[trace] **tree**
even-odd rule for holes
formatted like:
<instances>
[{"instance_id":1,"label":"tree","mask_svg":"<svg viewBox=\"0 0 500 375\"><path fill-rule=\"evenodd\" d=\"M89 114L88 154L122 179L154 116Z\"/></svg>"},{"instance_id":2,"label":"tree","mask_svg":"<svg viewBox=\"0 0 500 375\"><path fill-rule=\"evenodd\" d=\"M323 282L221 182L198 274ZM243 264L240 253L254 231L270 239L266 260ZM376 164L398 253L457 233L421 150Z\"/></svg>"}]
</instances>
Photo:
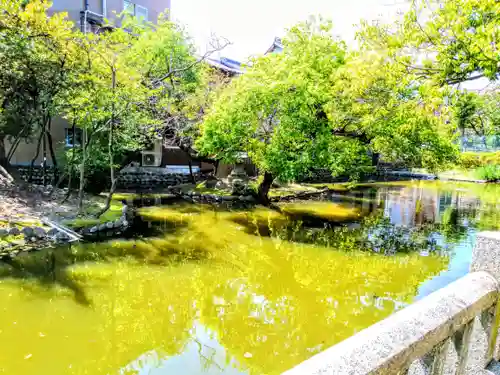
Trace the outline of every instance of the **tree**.
<instances>
[{"instance_id":1,"label":"tree","mask_svg":"<svg viewBox=\"0 0 500 375\"><path fill-rule=\"evenodd\" d=\"M191 157L198 157L197 153L193 148L193 139L198 129L196 125L200 121L206 110L211 104L215 91L227 84L227 78L210 69L204 61L212 54L223 49L230 43L226 40L213 37L210 48L201 56L196 56L195 48L182 27L161 17L156 25L149 24L133 47L136 58L132 60L132 64L140 71L145 83L154 90L154 96L150 101L153 116L161 122L161 133L166 146L177 146Z\"/></svg>"},{"instance_id":2,"label":"tree","mask_svg":"<svg viewBox=\"0 0 500 375\"><path fill-rule=\"evenodd\" d=\"M37 150L32 162L32 166L39 154L42 145L45 159L46 155L45 145L47 141L54 166L57 164L50 134L51 119L59 110L60 105L65 101L68 88L73 84L74 71L78 65L78 51L73 41L73 24L67 20L65 14L59 13L49 17L47 11L51 4L41 0L30 1L27 5L21 0L1 0L0 5L0 38L2 42L0 46L0 100L1 104L0 121L0 165L5 168L9 168L9 161L21 140L37 136ZM13 146L8 152L5 148L5 138L11 138Z\"/></svg>"},{"instance_id":3,"label":"tree","mask_svg":"<svg viewBox=\"0 0 500 375\"><path fill-rule=\"evenodd\" d=\"M410 71L423 79L431 78L441 85L457 84L482 78L486 78L492 81L498 80L500 71L500 55L499 51L500 35L500 3L495 0L435 0L418 2L413 0L411 10L404 15L403 21L390 25L381 25L369 26L366 22L360 37L366 48L389 50L394 58Z\"/></svg>"},{"instance_id":4,"label":"tree","mask_svg":"<svg viewBox=\"0 0 500 375\"><path fill-rule=\"evenodd\" d=\"M401 159L410 165L438 166L454 156L454 148L445 134L443 116L435 110L440 104L440 93L423 86L417 86L411 77L405 78L404 71L388 57L380 58L349 52L344 43L334 40L329 33L330 24L302 24L291 29L284 42L285 52L258 58L243 76L236 79L217 101L203 123L197 145L201 153L234 163L242 151L248 153L263 175L258 193L261 203L268 203L268 192L274 178L289 181L304 177L317 168L327 168L335 175L346 175L356 179L360 174L373 169L370 154L380 153L389 160Z\"/></svg>"},{"instance_id":5,"label":"tree","mask_svg":"<svg viewBox=\"0 0 500 375\"><path fill-rule=\"evenodd\" d=\"M82 194L85 183L85 169L90 170L94 173L109 173L110 189L103 213L109 208L110 202L117 185L116 169L123 165L128 153L141 149L154 136L154 121L150 115L149 100L154 94L154 90L149 86L144 84L144 78L134 65L135 53L134 45L139 39L136 32L128 32L128 27L138 27L125 22L122 28L116 28L111 32L104 32L82 36L81 48L86 54L87 69L79 76L79 85L69 103L66 117L77 124L84 131L84 140L79 151L70 150L68 154L70 174L74 174L74 167L78 165L80 180L80 211L82 207ZM104 186L108 179L104 178ZM86 157L92 155L91 159Z\"/></svg>"},{"instance_id":6,"label":"tree","mask_svg":"<svg viewBox=\"0 0 500 375\"><path fill-rule=\"evenodd\" d=\"M500 126L500 99L495 92L480 94L473 92L458 92L456 95L452 104L453 112L456 125L462 136L470 135L483 136L499 134Z\"/></svg>"}]
</instances>

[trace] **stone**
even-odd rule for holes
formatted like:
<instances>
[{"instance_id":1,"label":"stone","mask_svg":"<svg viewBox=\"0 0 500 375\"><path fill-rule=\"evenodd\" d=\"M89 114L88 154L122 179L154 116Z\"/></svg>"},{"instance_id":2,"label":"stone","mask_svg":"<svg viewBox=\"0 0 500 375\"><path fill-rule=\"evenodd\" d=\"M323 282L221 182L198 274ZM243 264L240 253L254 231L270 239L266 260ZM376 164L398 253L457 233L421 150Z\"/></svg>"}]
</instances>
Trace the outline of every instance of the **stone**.
<instances>
[{"instance_id":1,"label":"stone","mask_svg":"<svg viewBox=\"0 0 500 375\"><path fill-rule=\"evenodd\" d=\"M13 236L21 234L21 232L18 228L14 227L9 229L9 235L15 235Z\"/></svg>"},{"instance_id":2,"label":"stone","mask_svg":"<svg viewBox=\"0 0 500 375\"><path fill-rule=\"evenodd\" d=\"M6 237L9 233L10 232L6 229L2 228L0 228L0 238L2 238Z\"/></svg>"},{"instance_id":3,"label":"stone","mask_svg":"<svg viewBox=\"0 0 500 375\"><path fill-rule=\"evenodd\" d=\"M248 186L244 180L236 179L232 181L231 186L231 194L234 195L246 195L248 187Z\"/></svg>"},{"instance_id":4,"label":"stone","mask_svg":"<svg viewBox=\"0 0 500 375\"><path fill-rule=\"evenodd\" d=\"M60 232L57 229L53 228L49 230L46 234L46 235L50 237L54 237Z\"/></svg>"},{"instance_id":5,"label":"stone","mask_svg":"<svg viewBox=\"0 0 500 375\"><path fill-rule=\"evenodd\" d=\"M215 188L220 190L224 190L229 188L229 185L223 181L221 180L216 183Z\"/></svg>"},{"instance_id":6,"label":"stone","mask_svg":"<svg viewBox=\"0 0 500 375\"><path fill-rule=\"evenodd\" d=\"M39 227L34 227L33 229L34 235L38 238L45 238L47 235L46 231L43 228Z\"/></svg>"},{"instance_id":7,"label":"stone","mask_svg":"<svg viewBox=\"0 0 500 375\"><path fill-rule=\"evenodd\" d=\"M106 225L107 229L113 229L114 227L114 223L112 222L107 222Z\"/></svg>"},{"instance_id":8,"label":"stone","mask_svg":"<svg viewBox=\"0 0 500 375\"><path fill-rule=\"evenodd\" d=\"M107 229L107 228L106 224L101 224L98 226L98 230L101 231L103 231Z\"/></svg>"},{"instance_id":9,"label":"stone","mask_svg":"<svg viewBox=\"0 0 500 375\"><path fill-rule=\"evenodd\" d=\"M222 196L222 200L225 201L233 201L239 199L235 196Z\"/></svg>"},{"instance_id":10,"label":"stone","mask_svg":"<svg viewBox=\"0 0 500 375\"><path fill-rule=\"evenodd\" d=\"M210 178L205 181L205 187L208 188L212 189L216 187L219 182L217 179L213 178Z\"/></svg>"},{"instance_id":11,"label":"stone","mask_svg":"<svg viewBox=\"0 0 500 375\"><path fill-rule=\"evenodd\" d=\"M470 268L470 272L479 271L486 271L492 274L500 283L500 232L479 232L476 238L476 243L472 255L472 260Z\"/></svg>"},{"instance_id":12,"label":"stone","mask_svg":"<svg viewBox=\"0 0 500 375\"><path fill-rule=\"evenodd\" d=\"M115 228L119 228L122 227L122 220L118 219L119 220L115 220L113 223L113 227Z\"/></svg>"},{"instance_id":13,"label":"stone","mask_svg":"<svg viewBox=\"0 0 500 375\"><path fill-rule=\"evenodd\" d=\"M247 196L243 196L241 199L242 201L247 202L253 202L255 201L254 197L250 195L245 195Z\"/></svg>"},{"instance_id":14,"label":"stone","mask_svg":"<svg viewBox=\"0 0 500 375\"><path fill-rule=\"evenodd\" d=\"M59 232L55 237L55 239L59 242L66 242L70 240L69 236L66 234L62 232Z\"/></svg>"},{"instance_id":15,"label":"stone","mask_svg":"<svg viewBox=\"0 0 500 375\"><path fill-rule=\"evenodd\" d=\"M95 226L91 227L89 231L90 233L94 233L98 232L99 229L98 226Z\"/></svg>"},{"instance_id":16,"label":"stone","mask_svg":"<svg viewBox=\"0 0 500 375\"><path fill-rule=\"evenodd\" d=\"M21 231L21 233L25 235L27 237L32 237L34 235L34 231L33 228L32 228L28 226L29 227L24 227Z\"/></svg>"}]
</instances>

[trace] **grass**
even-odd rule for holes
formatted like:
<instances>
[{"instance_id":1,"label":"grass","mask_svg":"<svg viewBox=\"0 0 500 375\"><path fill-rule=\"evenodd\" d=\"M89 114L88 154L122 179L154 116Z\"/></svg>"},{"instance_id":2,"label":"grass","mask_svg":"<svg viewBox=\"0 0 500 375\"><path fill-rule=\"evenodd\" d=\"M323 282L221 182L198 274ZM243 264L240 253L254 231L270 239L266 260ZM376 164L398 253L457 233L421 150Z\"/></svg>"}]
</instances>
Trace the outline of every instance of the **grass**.
<instances>
[{"instance_id":1,"label":"grass","mask_svg":"<svg viewBox=\"0 0 500 375\"><path fill-rule=\"evenodd\" d=\"M496 182L500 180L500 165L491 164L493 165L488 165L482 166L476 169L475 171L475 175L480 179L485 180L491 182Z\"/></svg>"},{"instance_id":2,"label":"grass","mask_svg":"<svg viewBox=\"0 0 500 375\"><path fill-rule=\"evenodd\" d=\"M16 227L20 229L27 226L38 226L42 227L43 225L40 221L36 220L0 220L0 228L9 228Z\"/></svg>"},{"instance_id":3,"label":"grass","mask_svg":"<svg viewBox=\"0 0 500 375\"><path fill-rule=\"evenodd\" d=\"M232 194L228 191L220 189L206 187L206 182L204 181L194 186L196 187L187 190L186 192L192 192L204 195L209 195L207 194L213 195L224 196L228 196Z\"/></svg>"},{"instance_id":4,"label":"grass","mask_svg":"<svg viewBox=\"0 0 500 375\"><path fill-rule=\"evenodd\" d=\"M112 199L109 210L102 215L98 218L94 216L104 207L105 203L104 198L100 197L96 197L92 203L81 217L65 220L62 221L62 224L69 226L67 227L78 228L92 226L102 224L120 219L122 212L122 204Z\"/></svg>"},{"instance_id":5,"label":"grass","mask_svg":"<svg viewBox=\"0 0 500 375\"><path fill-rule=\"evenodd\" d=\"M22 240L24 239L24 235L20 234L21 235L9 235L1 239L0 240L0 249L1 249L6 246L15 241Z\"/></svg>"}]
</instances>

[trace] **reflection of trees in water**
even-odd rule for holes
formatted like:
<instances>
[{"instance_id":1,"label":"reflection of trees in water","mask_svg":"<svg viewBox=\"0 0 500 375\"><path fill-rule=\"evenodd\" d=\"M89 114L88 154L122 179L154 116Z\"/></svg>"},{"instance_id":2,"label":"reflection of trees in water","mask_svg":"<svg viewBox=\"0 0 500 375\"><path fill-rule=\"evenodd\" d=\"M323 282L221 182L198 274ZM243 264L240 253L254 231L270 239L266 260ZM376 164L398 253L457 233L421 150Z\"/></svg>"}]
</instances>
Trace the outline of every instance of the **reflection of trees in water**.
<instances>
[{"instance_id":1,"label":"reflection of trees in water","mask_svg":"<svg viewBox=\"0 0 500 375\"><path fill-rule=\"evenodd\" d=\"M218 339L243 366L251 369L251 373L278 373L385 317L410 300L421 281L442 268L442 262L436 257L429 259L411 256L402 261L397 257L375 257L360 253L348 255L339 252L335 253L319 248L305 249L301 246L281 248L279 240L274 250L261 252L259 247L252 248L253 255L240 279L214 281L201 307L203 323L219 334ZM269 243L273 239L262 239Z\"/></svg>"}]
</instances>

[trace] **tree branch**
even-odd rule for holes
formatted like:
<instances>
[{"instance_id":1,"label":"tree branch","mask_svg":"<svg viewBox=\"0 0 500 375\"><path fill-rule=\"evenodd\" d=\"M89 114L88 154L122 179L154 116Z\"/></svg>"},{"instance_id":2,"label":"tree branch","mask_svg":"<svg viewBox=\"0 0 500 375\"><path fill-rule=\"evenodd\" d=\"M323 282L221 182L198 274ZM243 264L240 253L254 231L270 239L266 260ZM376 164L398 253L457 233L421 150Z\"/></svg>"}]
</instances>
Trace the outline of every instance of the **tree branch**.
<instances>
[{"instance_id":1,"label":"tree branch","mask_svg":"<svg viewBox=\"0 0 500 375\"><path fill-rule=\"evenodd\" d=\"M219 45L209 50L203 55L198 59L187 65L183 67L169 70L169 72L163 76L153 81L153 85L157 85L162 82L176 74L184 72L189 70L195 66L199 64L205 60L214 53L222 50L232 43L226 40L222 45Z\"/></svg>"}]
</instances>

